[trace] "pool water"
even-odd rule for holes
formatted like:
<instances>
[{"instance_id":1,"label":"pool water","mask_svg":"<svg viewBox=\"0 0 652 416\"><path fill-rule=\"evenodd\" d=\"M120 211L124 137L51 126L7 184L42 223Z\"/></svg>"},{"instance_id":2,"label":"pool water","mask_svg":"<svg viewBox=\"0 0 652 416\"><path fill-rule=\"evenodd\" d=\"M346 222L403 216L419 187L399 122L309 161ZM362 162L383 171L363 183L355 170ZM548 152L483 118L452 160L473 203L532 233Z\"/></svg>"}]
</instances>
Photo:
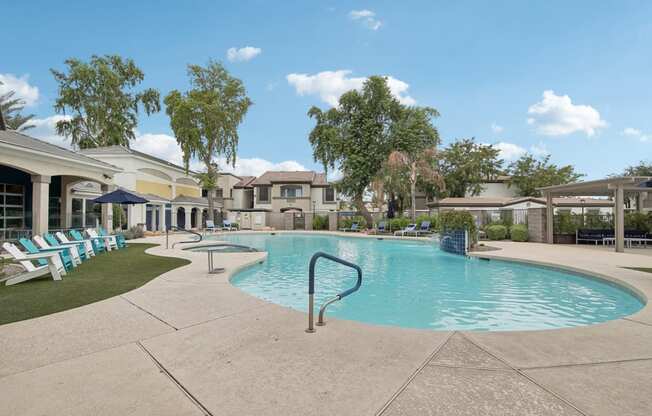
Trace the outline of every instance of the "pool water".
<instances>
[{"instance_id":1,"label":"pool water","mask_svg":"<svg viewBox=\"0 0 652 416\"><path fill-rule=\"evenodd\" d=\"M628 291L608 282L558 270L510 262L468 258L443 252L432 242L416 242L294 234L243 234L218 237L232 243L250 246L269 253L266 261L241 271L232 278L232 284L257 297L302 311L307 311L308 263L314 252L322 251L358 264L364 270L361 290L328 307L327 316L384 325L439 330L525 330L558 328L592 324L630 315L642 308L643 303ZM337 293L354 285L356 274L353 270L321 258L316 266L316 307Z\"/></svg>"}]
</instances>

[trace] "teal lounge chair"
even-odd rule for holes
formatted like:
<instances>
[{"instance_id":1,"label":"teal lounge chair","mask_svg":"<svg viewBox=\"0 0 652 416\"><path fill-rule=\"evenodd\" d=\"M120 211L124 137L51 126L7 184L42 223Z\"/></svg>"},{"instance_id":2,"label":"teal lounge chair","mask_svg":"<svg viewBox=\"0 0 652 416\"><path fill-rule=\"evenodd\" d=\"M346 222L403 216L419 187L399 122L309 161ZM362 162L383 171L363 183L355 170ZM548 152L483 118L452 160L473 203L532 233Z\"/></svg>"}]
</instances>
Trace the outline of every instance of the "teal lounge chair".
<instances>
[{"instance_id":1,"label":"teal lounge chair","mask_svg":"<svg viewBox=\"0 0 652 416\"><path fill-rule=\"evenodd\" d=\"M35 254L43 252L50 252L55 251L59 252L59 256L65 270L69 270L73 268L73 261L68 249L59 248L45 249L41 249L37 248L35 244L30 240L26 238L21 238L19 241L26 251L31 254ZM47 265L47 261L40 259L36 261L41 265Z\"/></svg>"},{"instance_id":2,"label":"teal lounge chair","mask_svg":"<svg viewBox=\"0 0 652 416\"><path fill-rule=\"evenodd\" d=\"M98 253L106 251L104 243L104 239L100 238L92 238L88 240L92 243L94 252ZM75 230L71 230L70 235L73 240L80 242L82 242L86 240L79 231Z\"/></svg>"},{"instance_id":3,"label":"teal lounge chair","mask_svg":"<svg viewBox=\"0 0 652 416\"><path fill-rule=\"evenodd\" d=\"M99 236L102 237L115 237L116 241L117 248L123 248L127 246L126 241L123 235L121 234L109 234L103 227L99 227Z\"/></svg>"},{"instance_id":4,"label":"teal lounge chair","mask_svg":"<svg viewBox=\"0 0 652 416\"><path fill-rule=\"evenodd\" d=\"M52 247L63 247L72 246L77 247L78 254L80 259L84 261L88 259L87 253L83 243L79 243L65 244L58 241L53 235L49 233L44 233L43 237L48 244Z\"/></svg>"}]
</instances>

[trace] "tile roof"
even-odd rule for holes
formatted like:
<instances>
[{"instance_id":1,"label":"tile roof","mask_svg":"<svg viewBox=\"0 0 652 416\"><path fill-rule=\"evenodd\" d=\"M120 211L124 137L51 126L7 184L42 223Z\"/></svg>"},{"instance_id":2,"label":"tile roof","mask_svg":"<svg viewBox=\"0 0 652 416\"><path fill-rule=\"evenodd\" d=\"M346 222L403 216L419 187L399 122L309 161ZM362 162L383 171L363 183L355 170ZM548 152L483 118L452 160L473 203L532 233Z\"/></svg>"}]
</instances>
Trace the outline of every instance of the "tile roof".
<instances>
[{"instance_id":1,"label":"tile roof","mask_svg":"<svg viewBox=\"0 0 652 416\"><path fill-rule=\"evenodd\" d=\"M233 188L249 188L253 187L252 182L257 178L254 176L242 176L240 181L235 184Z\"/></svg>"},{"instance_id":2,"label":"tile roof","mask_svg":"<svg viewBox=\"0 0 652 416\"><path fill-rule=\"evenodd\" d=\"M443 199L427 204L431 206L467 206L472 207L476 206L489 207L504 207L524 202L532 202L545 205L547 201L543 198L539 197L452 197ZM570 197L566 198L553 198L553 205L558 206L580 207L583 206L597 206L608 207L613 205L613 201L607 199L589 198Z\"/></svg>"},{"instance_id":3,"label":"tile roof","mask_svg":"<svg viewBox=\"0 0 652 416\"><path fill-rule=\"evenodd\" d=\"M325 174L312 171L268 171L250 183L254 186L259 185L270 185L273 183L309 183L313 185L328 185Z\"/></svg>"},{"instance_id":4,"label":"tile roof","mask_svg":"<svg viewBox=\"0 0 652 416\"><path fill-rule=\"evenodd\" d=\"M114 145L108 146L94 148L84 149L80 150L81 153L92 155L109 155L130 154L142 157L149 160L163 164L176 169L185 171L184 167L170 162L166 160L147 154L125 146L119 145Z\"/></svg>"},{"instance_id":5,"label":"tile roof","mask_svg":"<svg viewBox=\"0 0 652 416\"><path fill-rule=\"evenodd\" d=\"M35 138L13 130L0 130L0 142L33 150L39 152L46 153L51 155L74 160L88 164L92 164L115 171L119 171L122 169L107 163L80 153Z\"/></svg>"}]
</instances>

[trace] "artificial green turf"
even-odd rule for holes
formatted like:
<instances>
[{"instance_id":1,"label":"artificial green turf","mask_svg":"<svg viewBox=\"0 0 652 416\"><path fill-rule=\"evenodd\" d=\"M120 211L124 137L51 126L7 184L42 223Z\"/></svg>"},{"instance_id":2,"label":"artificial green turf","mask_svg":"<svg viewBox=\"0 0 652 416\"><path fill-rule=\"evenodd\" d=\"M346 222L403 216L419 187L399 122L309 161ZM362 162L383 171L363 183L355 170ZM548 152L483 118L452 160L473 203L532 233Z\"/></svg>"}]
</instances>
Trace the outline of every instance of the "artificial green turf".
<instances>
[{"instance_id":1,"label":"artificial green turf","mask_svg":"<svg viewBox=\"0 0 652 416\"><path fill-rule=\"evenodd\" d=\"M630 269L645 272L652 273L652 268L644 268L628 267L628 269Z\"/></svg>"},{"instance_id":2,"label":"artificial green turf","mask_svg":"<svg viewBox=\"0 0 652 416\"><path fill-rule=\"evenodd\" d=\"M62 276L62 281L53 281L50 275L10 286L0 283L0 325L45 315L77 307L118 295L138 287L158 276L172 269L188 264L188 260L169 257L160 257L147 254L143 251L155 245L130 243L127 248L99 254Z\"/></svg>"}]
</instances>

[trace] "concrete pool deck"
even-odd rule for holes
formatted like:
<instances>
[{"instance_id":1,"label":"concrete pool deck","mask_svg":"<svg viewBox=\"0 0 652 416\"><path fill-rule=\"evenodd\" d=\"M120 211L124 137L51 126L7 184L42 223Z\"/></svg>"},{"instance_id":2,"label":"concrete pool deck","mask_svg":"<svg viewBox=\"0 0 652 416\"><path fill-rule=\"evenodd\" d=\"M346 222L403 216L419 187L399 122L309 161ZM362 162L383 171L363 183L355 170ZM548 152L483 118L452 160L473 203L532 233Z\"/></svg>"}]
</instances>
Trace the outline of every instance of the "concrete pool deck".
<instances>
[{"instance_id":1,"label":"concrete pool deck","mask_svg":"<svg viewBox=\"0 0 652 416\"><path fill-rule=\"evenodd\" d=\"M96 303L35 319L0 326L0 390L4 399L1 414L34 415L375 415L648 415L652 413L652 307L648 304L635 315L593 326L543 331L487 332L451 332L403 329L332 319L314 334L305 334L306 314L254 298L229 284L230 274L247 265L264 260L265 253L216 253L216 265L226 268L226 274L208 275L206 253L166 249L164 237L150 237L141 241L163 244L148 250L150 254L188 258L193 263L164 274L136 290ZM491 242L500 250L478 253L480 257L526 261L591 273L624 284L644 298L652 299L652 274L630 270L621 267L652 267L652 257L634 253L614 253L582 246L555 246L531 243ZM177 234L170 242L188 238Z\"/></svg>"}]
</instances>

